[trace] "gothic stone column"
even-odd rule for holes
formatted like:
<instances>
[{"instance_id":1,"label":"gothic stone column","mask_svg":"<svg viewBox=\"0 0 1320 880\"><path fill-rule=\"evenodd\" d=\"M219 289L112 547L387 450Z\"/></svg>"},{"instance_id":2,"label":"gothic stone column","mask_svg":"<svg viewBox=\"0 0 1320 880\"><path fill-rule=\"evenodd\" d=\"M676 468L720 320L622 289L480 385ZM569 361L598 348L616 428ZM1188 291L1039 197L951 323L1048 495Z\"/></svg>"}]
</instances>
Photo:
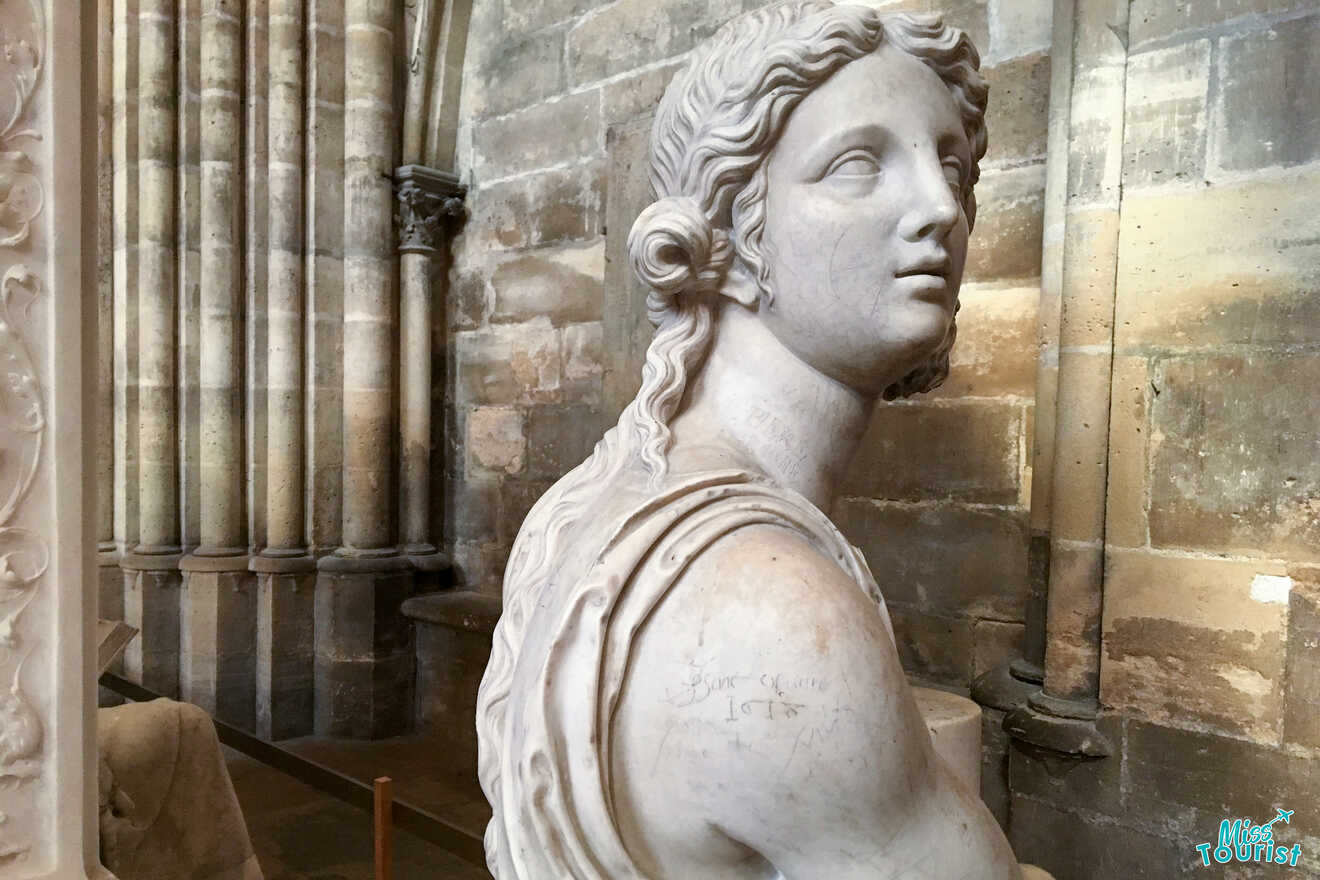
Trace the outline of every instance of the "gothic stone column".
<instances>
[{"instance_id":1,"label":"gothic stone column","mask_svg":"<svg viewBox=\"0 0 1320 880\"><path fill-rule=\"evenodd\" d=\"M394 380L396 313L391 173L395 151L394 72L394 22L390 5L371 0L348 0L345 9L345 34L343 400L343 490L341 547L319 560L315 605L315 729L318 734L377 738L403 732L411 721L413 662L410 629L399 608L413 590L413 569L395 545L393 519Z\"/></svg>"},{"instance_id":2,"label":"gothic stone column","mask_svg":"<svg viewBox=\"0 0 1320 880\"><path fill-rule=\"evenodd\" d=\"M268 183L267 327L266 548L250 562L258 577L256 712L257 735L273 741L312 732L315 561L306 548L303 437L304 278L303 263L304 161L304 110L303 0L271 0L269 12Z\"/></svg>"},{"instance_id":3,"label":"gothic stone column","mask_svg":"<svg viewBox=\"0 0 1320 880\"><path fill-rule=\"evenodd\" d=\"M200 432L200 545L180 562L185 578L181 640L181 695L221 719L250 731L254 725L255 578L249 573L244 521L241 360L242 356L240 215L241 203L241 21L228 10L223 0L203 0L201 14L201 117Z\"/></svg>"},{"instance_id":4,"label":"gothic stone column","mask_svg":"<svg viewBox=\"0 0 1320 880\"><path fill-rule=\"evenodd\" d=\"M432 286L433 260L438 250L443 254L445 220L461 213L464 190L453 175L413 164L395 169L399 203L400 305L400 415L401 455L399 492L401 533L404 549L418 573L419 581L436 587L437 574L448 569L448 558L437 551L430 533L430 491L432 428Z\"/></svg>"},{"instance_id":5,"label":"gothic stone column","mask_svg":"<svg viewBox=\"0 0 1320 880\"><path fill-rule=\"evenodd\" d=\"M158 693L175 696L179 691L180 601L176 383L176 158L177 122L176 4L167 0L141 0L138 19L138 181L137 303L136 318L138 409L137 413L138 545L120 561L126 574L125 620L141 632L125 652L127 674Z\"/></svg>"}]
</instances>

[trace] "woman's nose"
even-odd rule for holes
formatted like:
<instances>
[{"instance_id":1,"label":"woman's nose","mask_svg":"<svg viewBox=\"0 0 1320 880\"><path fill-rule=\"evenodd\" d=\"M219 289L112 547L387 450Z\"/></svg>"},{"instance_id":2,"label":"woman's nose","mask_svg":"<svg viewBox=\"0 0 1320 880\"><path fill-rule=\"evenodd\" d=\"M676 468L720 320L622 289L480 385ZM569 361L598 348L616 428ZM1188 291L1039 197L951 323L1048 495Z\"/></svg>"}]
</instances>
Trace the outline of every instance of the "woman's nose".
<instances>
[{"instance_id":1,"label":"woman's nose","mask_svg":"<svg viewBox=\"0 0 1320 880\"><path fill-rule=\"evenodd\" d=\"M961 208L946 176L942 163L925 161L914 171L912 183L909 191L910 201L900 226L900 235L906 240L915 242L927 239L939 242L945 238L957 222Z\"/></svg>"}]
</instances>

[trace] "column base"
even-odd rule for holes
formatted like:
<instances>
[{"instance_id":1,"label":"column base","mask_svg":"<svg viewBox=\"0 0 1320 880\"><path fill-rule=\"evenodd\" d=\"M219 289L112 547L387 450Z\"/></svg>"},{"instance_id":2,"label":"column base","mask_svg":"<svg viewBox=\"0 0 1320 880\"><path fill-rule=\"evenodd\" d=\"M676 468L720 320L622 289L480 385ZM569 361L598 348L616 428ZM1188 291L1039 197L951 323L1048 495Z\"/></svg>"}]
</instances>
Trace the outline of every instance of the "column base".
<instances>
[{"instance_id":1,"label":"column base","mask_svg":"<svg viewBox=\"0 0 1320 880\"><path fill-rule=\"evenodd\" d=\"M1015 667L1017 660L1012 663L1000 666L985 672L974 681L971 688L971 697L980 705L1002 711L1009 712L1023 706L1032 695L1040 691L1041 682L1022 678Z\"/></svg>"},{"instance_id":2,"label":"column base","mask_svg":"<svg viewBox=\"0 0 1320 880\"><path fill-rule=\"evenodd\" d=\"M342 551L318 559L315 598L314 731L319 735L364 739L376 739L402 734L411 729L414 671L412 629L400 608L414 590L414 570L408 558L389 551Z\"/></svg>"},{"instance_id":3,"label":"column base","mask_svg":"<svg viewBox=\"0 0 1320 880\"><path fill-rule=\"evenodd\" d=\"M180 691L183 699L200 707L217 718L248 732L254 731L256 619L256 579L248 570L249 559L246 553L208 551L200 549L180 559L180 568L184 573L183 608L180 659Z\"/></svg>"},{"instance_id":4,"label":"column base","mask_svg":"<svg viewBox=\"0 0 1320 880\"><path fill-rule=\"evenodd\" d=\"M267 550L251 559L249 567L257 577L257 624L255 706L256 733L261 738L274 741L313 733L314 681L316 560L304 551Z\"/></svg>"},{"instance_id":5,"label":"column base","mask_svg":"<svg viewBox=\"0 0 1320 880\"><path fill-rule=\"evenodd\" d=\"M1098 708L1093 701L1069 700L1038 692L1030 697L1025 704L1009 713L1004 719L1004 731L1016 740L1050 751L1086 757L1106 757L1113 754L1113 745L1097 726Z\"/></svg>"},{"instance_id":6,"label":"column base","mask_svg":"<svg viewBox=\"0 0 1320 880\"><path fill-rule=\"evenodd\" d=\"M177 548L139 548L123 555L119 562L123 577L123 618L127 624L139 630L139 635L128 644L123 658L125 677L163 695L177 698L179 694L182 575L178 567L181 558Z\"/></svg>"},{"instance_id":7,"label":"column base","mask_svg":"<svg viewBox=\"0 0 1320 880\"><path fill-rule=\"evenodd\" d=\"M114 542L100 542L98 546L97 560L98 594L97 617L120 622L125 619L124 607L125 575L120 566L121 557ZM98 688L98 707L121 705L125 698L107 688ZM122 656L112 663L108 670L120 675L124 675L124 662Z\"/></svg>"},{"instance_id":8,"label":"column base","mask_svg":"<svg viewBox=\"0 0 1320 880\"><path fill-rule=\"evenodd\" d=\"M452 566L452 562L449 556L430 544L409 544L402 547L402 553L412 565L416 573L414 593L419 594L436 592L450 585Z\"/></svg>"}]
</instances>

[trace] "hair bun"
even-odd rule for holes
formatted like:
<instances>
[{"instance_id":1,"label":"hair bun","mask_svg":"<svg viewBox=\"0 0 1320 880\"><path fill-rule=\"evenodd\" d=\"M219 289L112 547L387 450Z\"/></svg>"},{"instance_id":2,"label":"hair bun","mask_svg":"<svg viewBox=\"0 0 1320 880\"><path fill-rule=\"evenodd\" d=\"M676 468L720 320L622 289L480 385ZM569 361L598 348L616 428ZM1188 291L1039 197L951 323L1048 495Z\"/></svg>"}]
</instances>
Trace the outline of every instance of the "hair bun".
<instances>
[{"instance_id":1,"label":"hair bun","mask_svg":"<svg viewBox=\"0 0 1320 880\"><path fill-rule=\"evenodd\" d=\"M630 262L639 279L665 298L671 298L683 293L712 291L718 288L731 262L732 252L727 232L714 227L694 199L684 196L670 196L658 200L642 211L632 226L628 239Z\"/></svg>"}]
</instances>

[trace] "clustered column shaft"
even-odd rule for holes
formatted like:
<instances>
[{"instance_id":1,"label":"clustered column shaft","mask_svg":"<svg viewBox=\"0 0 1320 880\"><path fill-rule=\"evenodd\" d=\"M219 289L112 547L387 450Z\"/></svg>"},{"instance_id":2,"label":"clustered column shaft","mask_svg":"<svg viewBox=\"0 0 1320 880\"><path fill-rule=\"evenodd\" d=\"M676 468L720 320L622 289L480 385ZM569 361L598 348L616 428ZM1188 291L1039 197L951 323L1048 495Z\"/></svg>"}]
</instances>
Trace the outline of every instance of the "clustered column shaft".
<instances>
[{"instance_id":1,"label":"clustered column shaft","mask_svg":"<svg viewBox=\"0 0 1320 880\"><path fill-rule=\"evenodd\" d=\"M242 23L231 0L202 0L200 38L200 313L199 317L200 545L181 561L186 583L181 641L181 690L184 698L235 724L252 729L255 709L254 653L256 625L254 581L248 570L243 494L244 473L242 360L240 219L242 212L240 133L242 124Z\"/></svg>"},{"instance_id":2,"label":"clustered column shaft","mask_svg":"<svg viewBox=\"0 0 1320 880\"><path fill-rule=\"evenodd\" d=\"M126 33L124 63L129 63L136 52L137 131L136 145L124 144L128 160L137 146L136 253L127 252L125 276L137 275L121 315L137 332L124 334L137 345L129 358L136 361L136 499L136 528L125 528L125 538L136 532L136 544L120 563L125 571L125 619L141 633L125 654L126 671L150 688L171 696L179 690L179 524L177 499L176 318L176 204L177 120L176 113L177 67L174 46L176 18L173 0L142 0L138 6L136 39ZM131 395L134 377L130 368L125 375L126 391ZM125 86L132 81L125 70ZM130 4L123 7L127 21ZM131 521L131 506L125 505Z\"/></svg>"}]
</instances>

